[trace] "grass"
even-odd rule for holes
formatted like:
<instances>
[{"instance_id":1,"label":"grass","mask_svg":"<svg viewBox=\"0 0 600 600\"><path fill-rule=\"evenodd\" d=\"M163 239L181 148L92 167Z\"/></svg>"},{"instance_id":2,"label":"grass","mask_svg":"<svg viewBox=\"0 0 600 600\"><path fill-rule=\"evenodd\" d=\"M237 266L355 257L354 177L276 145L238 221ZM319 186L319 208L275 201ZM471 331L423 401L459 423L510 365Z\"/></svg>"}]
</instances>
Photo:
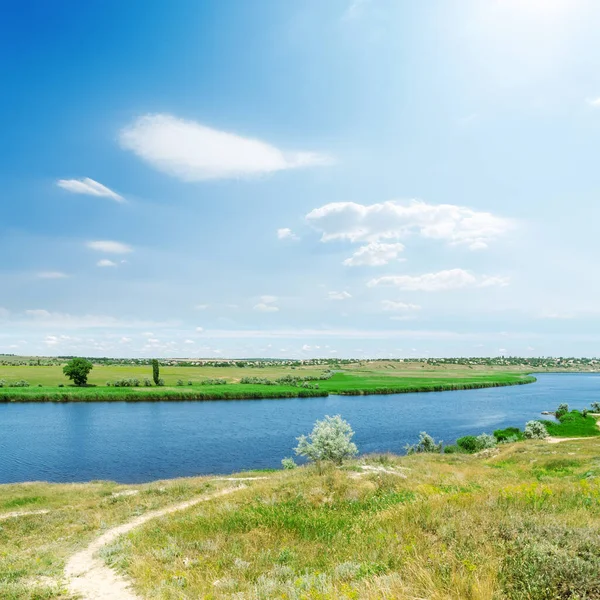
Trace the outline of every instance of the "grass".
<instances>
[{"instance_id":1,"label":"grass","mask_svg":"<svg viewBox=\"0 0 600 600\"><path fill-rule=\"evenodd\" d=\"M550 421L543 421L549 434L555 437L589 437L600 436L600 429L597 424L597 417L590 415L584 417L582 413L576 410L574 410L561 416L558 423Z\"/></svg>"},{"instance_id":2,"label":"grass","mask_svg":"<svg viewBox=\"0 0 600 600\"><path fill-rule=\"evenodd\" d=\"M273 380L287 375L316 377L323 373L323 367L310 366L293 369L287 366L259 368L220 367L161 367L161 376L167 384L163 387L114 388L106 386L106 382L129 378L143 379L152 375L150 367L133 365L129 366L114 366L96 365L88 378L90 387L79 388L69 385L60 366L0 366L0 380L11 382L26 380L32 385L24 388L0 387L0 402L35 401L125 401L170 400L201 400L303 397L307 396L378 394L454 390L529 383L536 380L519 370L508 372L493 368L479 369L454 365L450 368L415 363L405 366L401 363L389 364L383 361L379 363L369 363L368 368L359 363L346 367L327 380L317 381L319 390L308 390L287 385L240 384L240 379L245 376L256 376ZM227 385L201 385L203 380L227 379ZM187 384L177 387L176 382L181 379Z\"/></svg>"},{"instance_id":3,"label":"grass","mask_svg":"<svg viewBox=\"0 0 600 600\"><path fill-rule=\"evenodd\" d=\"M371 456L319 474L312 466L266 474L267 479L250 483L246 489L148 523L100 552L105 561L132 579L135 590L146 599L208 598L213 599L410 599L533 600L592 599L600 597L600 466L596 440L586 439L551 445L539 440L503 445L496 456L451 455ZM50 509L48 514L0 521L0 598L11 600L64 598L60 578L66 558L107 528L145 512L216 488L222 483L207 478L178 480L137 486L120 486L106 482L73 485L27 484L0 486L0 513L17 509L29 510ZM361 472L362 465L385 466L385 472ZM138 489L138 495L116 497L114 491Z\"/></svg>"}]
</instances>

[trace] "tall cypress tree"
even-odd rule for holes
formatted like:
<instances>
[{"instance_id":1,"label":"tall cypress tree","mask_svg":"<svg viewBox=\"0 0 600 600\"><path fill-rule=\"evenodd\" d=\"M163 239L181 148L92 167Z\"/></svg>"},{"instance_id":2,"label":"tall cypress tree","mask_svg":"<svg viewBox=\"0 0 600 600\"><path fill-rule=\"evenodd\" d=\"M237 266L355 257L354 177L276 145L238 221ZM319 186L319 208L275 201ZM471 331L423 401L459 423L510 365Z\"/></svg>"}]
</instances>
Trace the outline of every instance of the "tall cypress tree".
<instances>
[{"instance_id":1,"label":"tall cypress tree","mask_svg":"<svg viewBox=\"0 0 600 600\"><path fill-rule=\"evenodd\" d=\"M160 377L159 370L159 363L157 359L152 359L151 364L152 364L153 378L154 384L158 386L159 384Z\"/></svg>"}]
</instances>

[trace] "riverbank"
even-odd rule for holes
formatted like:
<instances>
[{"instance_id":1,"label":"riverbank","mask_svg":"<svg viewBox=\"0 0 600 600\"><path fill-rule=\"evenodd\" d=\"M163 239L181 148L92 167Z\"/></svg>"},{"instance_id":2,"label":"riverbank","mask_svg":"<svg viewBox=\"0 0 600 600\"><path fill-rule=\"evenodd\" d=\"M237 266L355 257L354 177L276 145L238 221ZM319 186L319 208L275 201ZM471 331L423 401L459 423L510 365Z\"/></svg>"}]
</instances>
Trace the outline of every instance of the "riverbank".
<instances>
[{"instance_id":1,"label":"riverbank","mask_svg":"<svg viewBox=\"0 0 600 600\"><path fill-rule=\"evenodd\" d=\"M322 474L312 467L268 473L248 472L232 477L189 478L125 486L107 482L64 484L32 483L0 486L0 517L14 513L1 521L0 550L0 597L21 600L64 598L72 587L76 554L83 556L89 547L96 549L100 565L108 566L119 581L131 582L133 597L209 597L219 600L232 597L346 598L416 597L439 598L543 598L548 589L561 589L567 597L593 597L598 591L596 574L600 571L600 472L597 462L597 439L567 441L553 446L539 440L503 445L494 456L459 455L367 456L338 468L326 468ZM118 526L127 536L106 535L104 544L97 541Z\"/></svg>"},{"instance_id":2,"label":"riverbank","mask_svg":"<svg viewBox=\"0 0 600 600\"><path fill-rule=\"evenodd\" d=\"M315 379L308 382L306 388L296 385L244 383L234 380L221 384L204 384L202 380L196 381L190 379L188 384L174 386L122 387L95 385L86 387L34 385L22 387L0 387L0 403L27 402L119 402L238 400L325 397L331 394L340 395L396 394L403 393L452 391L528 384L536 381L535 377L521 373L499 372L468 374L455 372L425 376L421 374L395 375L374 371L361 372L355 371L334 373L329 379L317 379L321 372L314 372Z\"/></svg>"}]
</instances>

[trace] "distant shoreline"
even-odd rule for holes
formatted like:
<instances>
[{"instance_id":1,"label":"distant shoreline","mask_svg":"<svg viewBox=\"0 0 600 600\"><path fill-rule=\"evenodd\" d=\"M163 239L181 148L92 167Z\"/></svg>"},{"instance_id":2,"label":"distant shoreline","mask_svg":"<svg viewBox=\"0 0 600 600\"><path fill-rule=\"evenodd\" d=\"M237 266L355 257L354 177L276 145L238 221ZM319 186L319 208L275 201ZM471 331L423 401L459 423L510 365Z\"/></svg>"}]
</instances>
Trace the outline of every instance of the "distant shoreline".
<instances>
[{"instance_id":1,"label":"distant shoreline","mask_svg":"<svg viewBox=\"0 0 600 600\"><path fill-rule=\"evenodd\" d=\"M71 388L0 388L0 403L46 403L97 402L147 402L182 401L254 400L327 397L331 395L349 396L368 395L382 395L454 391L523 385L537 382L536 376L528 375L508 381L491 380L487 381L456 383L448 382L416 385L355 388L351 387L332 390L322 389L270 389L266 385L263 390L253 386L249 389L222 389L205 391L171 388L121 388L93 387ZM243 385L235 383L228 385L231 388Z\"/></svg>"}]
</instances>

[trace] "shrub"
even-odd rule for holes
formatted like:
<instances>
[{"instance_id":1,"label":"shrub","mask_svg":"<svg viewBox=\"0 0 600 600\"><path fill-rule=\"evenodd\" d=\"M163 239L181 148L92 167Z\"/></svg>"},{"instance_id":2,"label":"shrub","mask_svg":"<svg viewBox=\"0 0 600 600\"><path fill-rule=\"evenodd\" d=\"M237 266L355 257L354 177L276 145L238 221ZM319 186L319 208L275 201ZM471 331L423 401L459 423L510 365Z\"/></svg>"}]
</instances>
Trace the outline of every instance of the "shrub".
<instances>
[{"instance_id":1,"label":"shrub","mask_svg":"<svg viewBox=\"0 0 600 600\"><path fill-rule=\"evenodd\" d=\"M600 402L592 402L591 404L591 408L593 412L598 413L600 413Z\"/></svg>"},{"instance_id":2,"label":"shrub","mask_svg":"<svg viewBox=\"0 0 600 600\"><path fill-rule=\"evenodd\" d=\"M190 380L188 380L187 383L188 386L192 386L193 384L194 383Z\"/></svg>"},{"instance_id":3,"label":"shrub","mask_svg":"<svg viewBox=\"0 0 600 600\"><path fill-rule=\"evenodd\" d=\"M442 449L442 440L436 443L433 437L425 432L421 432L420 434L418 443L414 445L406 445L405 449L407 454L424 453L439 453Z\"/></svg>"},{"instance_id":4,"label":"shrub","mask_svg":"<svg viewBox=\"0 0 600 600\"><path fill-rule=\"evenodd\" d=\"M546 427L542 422L538 421L527 421L524 431L525 438L532 439L543 439L549 436Z\"/></svg>"},{"instance_id":5,"label":"shrub","mask_svg":"<svg viewBox=\"0 0 600 600\"><path fill-rule=\"evenodd\" d=\"M59 383L58 386L59 388L63 388L64 386L64 384L63 383Z\"/></svg>"},{"instance_id":6,"label":"shrub","mask_svg":"<svg viewBox=\"0 0 600 600\"><path fill-rule=\"evenodd\" d=\"M497 443L494 436L486 433L483 433L477 436L478 451L479 451L496 447Z\"/></svg>"},{"instance_id":7,"label":"shrub","mask_svg":"<svg viewBox=\"0 0 600 600\"><path fill-rule=\"evenodd\" d=\"M461 448L457 445L448 445L444 447L444 453L447 454L461 453L463 452Z\"/></svg>"},{"instance_id":8,"label":"shrub","mask_svg":"<svg viewBox=\"0 0 600 600\"><path fill-rule=\"evenodd\" d=\"M310 460L318 463L322 461L330 461L338 465L342 464L344 459L354 457L358 452L357 446L351 441L354 434L350 424L342 419L340 415L332 416L327 416L321 421L317 420L311 433L307 436L302 435L298 438L298 446L294 449L297 455L304 456Z\"/></svg>"},{"instance_id":9,"label":"shrub","mask_svg":"<svg viewBox=\"0 0 600 600\"><path fill-rule=\"evenodd\" d=\"M152 385L152 380L150 378L146 377L144 379L144 386L147 387L151 387Z\"/></svg>"},{"instance_id":10,"label":"shrub","mask_svg":"<svg viewBox=\"0 0 600 600\"><path fill-rule=\"evenodd\" d=\"M160 387L165 386L165 382L164 379L160 378L159 378L157 383L156 385Z\"/></svg>"},{"instance_id":11,"label":"shrub","mask_svg":"<svg viewBox=\"0 0 600 600\"><path fill-rule=\"evenodd\" d=\"M470 453L475 453L478 449L478 445L477 438L471 435L469 436L465 436L460 438L456 440L456 445L460 448L465 452Z\"/></svg>"},{"instance_id":12,"label":"shrub","mask_svg":"<svg viewBox=\"0 0 600 600\"><path fill-rule=\"evenodd\" d=\"M294 469L298 466L297 465L294 460L290 457L285 457L281 462L283 469L288 470Z\"/></svg>"},{"instance_id":13,"label":"shrub","mask_svg":"<svg viewBox=\"0 0 600 600\"><path fill-rule=\"evenodd\" d=\"M93 364L89 361L83 358L76 357L70 360L63 368L63 373L78 386L83 386L87 384L87 378L90 372L93 368Z\"/></svg>"},{"instance_id":14,"label":"shrub","mask_svg":"<svg viewBox=\"0 0 600 600\"><path fill-rule=\"evenodd\" d=\"M0 388L6 387L7 384L5 380L1 379L3 380L0 380Z\"/></svg>"},{"instance_id":15,"label":"shrub","mask_svg":"<svg viewBox=\"0 0 600 600\"><path fill-rule=\"evenodd\" d=\"M499 443L504 443L509 441L519 441L523 439L523 434L519 428L513 427L509 427L507 428L494 431L494 436Z\"/></svg>"},{"instance_id":16,"label":"shrub","mask_svg":"<svg viewBox=\"0 0 600 600\"><path fill-rule=\"evenodd\" d=\"M204 380L200 381L200 385L223 385L227 384L227 379L221 379L217 378L213 379L209 378Z\"/></svg>"},{"instance_id":17,"label":"shrub","mask_svg":"<svg viewBox=\"0 0 600 600\"><path fill-rule=\"evenodd\" d=\"M589 414L589 410L586 408L584 408L581 413L583 417L583 418L587 418L588 414Z\"/></svg>"},{"instance_id":18,"label":"shrub","mask_svg":"<svg viewBox=\"0 0 600 600\"><path fill-rule=\"evenodd\" d=\"M558 407L555 412L555 416L558 418L569 412L569 405L565 403L561 403Z\"/></svg>"},{"instance_id":19,"label":"shrub","mask_svg":"<svg viewBox=\"0 0 600 600\"><path fill-rule=\"evenodd\" d=\"M9 384L9 387L18 388L27 387L31 386L29 382L25 380L18 380L20 381L13 382Z\"/></svg>"},{"instance_id":20,"label":"shrub","mask_svg":"<svg viewBox=\"0 0 600 600\"><path fill-rule=\"evenodd\" d=\"M159 386L160 377L159 372L159 363L157 359L152 359L151 363L152 367L153 379L155 385Z\"/></svg>"},{"instance_id":21,"label":"shrub","mask_svg":"<svg viewBox=\"0 0 600 600\"><path fill-rule=\"evenodd\" d=\"M184 383L182 379L178 379L176 383L177 386L183 386L184 384Z\"/></svg>"}]
</instances>

